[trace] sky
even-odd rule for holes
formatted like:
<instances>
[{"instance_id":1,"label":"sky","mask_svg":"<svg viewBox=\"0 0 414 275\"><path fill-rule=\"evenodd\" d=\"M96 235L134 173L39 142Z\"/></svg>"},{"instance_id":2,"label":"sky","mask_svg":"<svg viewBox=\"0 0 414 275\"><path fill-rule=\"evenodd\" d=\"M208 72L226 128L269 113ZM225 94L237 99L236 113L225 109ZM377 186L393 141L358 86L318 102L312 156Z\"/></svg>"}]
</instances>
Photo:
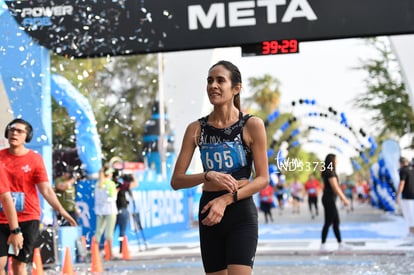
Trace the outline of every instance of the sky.
<instances>
[{"instance_id":1,"label":"sky","mask_svg":"<svg viewBox=\"0 0 414 275\"><path fill-rule=\"evenodd\" d=\"M373 54L371 49L367 46L363 44L363 40L359 39L343 39L341 40L336 40L317 42L302 42L300 45L300 53L270 56L248 57L244 57L240 59L239 67L245 80L252 76L260 76L266 73L273 75L281 81L282 99L282 103L289 103L293 100L300 98L311 98L316 99L321 105L337 105L339 110L341 106L349 108L352 97L364 90L363 79L365 77L364 72L352 69L360 64L360 59Z\"/></svg>"},{"instance_id":2,"label":"sky","mask_svg":"<svg viewBox=\"0 0 414 275\"><path fill-rule=\"evenodd\" d=\"M356 130L363 128L369 135L370 115L363 111L355 109L353 102L357 95L366 91L364 80L366 76L366 72L354 69L361 65L361 61L374 56L374 51L361 39L342 39L335 40L312 42L301 42L300 47L300 53L270 56L242 57L235 61L241 71L244 83L250 77L258 77L269 74L277 78L281 83L281 110L292 111L299 116L307 113L305 106L293 108L291 103L300 99L306 99L315 100L316 104L314 107L309 107L309 111L316 110L326 111L327 108L331 107L340 113L344 112L349 125ZM337 139L333 141L331 134L322 135L319 131L319 137L325 136L326 145L334 143L340 146L344 153L337 152L339 161L338 171L345 173L352 173L352 166L349 160L349 154L354 151ZM330 133L336 133L346 137L352 136L351 132L339 123L324 119L317 122ZM322 159L332 149L312 143L305 146L305 149L317 152ZM316 120L312 120L311 124L316 125Z\"/></svg>"}]
</instances>

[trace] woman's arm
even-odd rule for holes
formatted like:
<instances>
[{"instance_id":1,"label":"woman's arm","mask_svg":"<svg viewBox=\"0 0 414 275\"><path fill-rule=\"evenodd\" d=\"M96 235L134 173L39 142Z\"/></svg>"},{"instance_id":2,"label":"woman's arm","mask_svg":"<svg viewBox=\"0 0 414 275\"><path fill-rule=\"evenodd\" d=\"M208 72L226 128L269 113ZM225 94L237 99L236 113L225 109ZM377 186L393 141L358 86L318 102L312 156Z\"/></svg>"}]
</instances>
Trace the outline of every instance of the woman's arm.
<instances>
[{"instance_id":1,"label":"woman's arm","mask_svg":"<svg viewBox=\"0 0 414 275\"><path fill-rule=\"evenodd\" d=\"M104 172L104 168L102 168L99 172L98 182L97 186L99 187L97 188L103 189L104 187L104 183L105 177Z\"/></svg>"},{"instance_id":2,"label":"woman's arm","mask_svg":"<svg viewBox=\"0 0 414 275\"><path fill-rule=\"evenodd\" d=\"M194 121L188 126L184 135L182 143L180 152L176 161L170 184L174 190L193 187L204 182L205 180L205 173L187 174L187 171L192 159L200 133L200 126L198 121Z\"/></svg>"},{"instance_id":3,"label":"woman's arm","mask_svg":"<svg viewBox=\"0 0 414 275\"><path fill-rule=\"evenodd\" d=\"M396 193L396 203L399 204L401 195L404 188L405 182L405 180L403 179L401 179Z\"/></svg>"},{"instance_id":4,"label":"woman's arm","mask_svg":"<svg viewBox=\"0 0 414 275\"><path fill-rule=\"evenodd\" d=\"M39 191L52 208L65 218L72 226L77 226L76 222L63 207L60 203L56 195L49 182L42 182L37 185Z\"/></svg>"},{"instance_id":5,"label":"woman's arm","mask_svg":"<svg viewBox=\"0 0 414 275\"><path fill-rule=\"evenodd\" d=\"M330 177L328 180L331 186L333 191L337 194L346 206L350 204L349 200L347 199L339 185L338 181L336 177Z\"/></svg>"},{"instance_id":6,"label":"woman's arm","mask_svg":"<svg viewBox=\"0 0 414 275\"><path fill-rule=\"evenodd\" d=\"M250 146L253 155L253 159L255 174L255 176L251 182L243 186L243 188L240 188L238 192L238 198L241 199L249 197L266 187L269 183L268 157L267 156L267 140L266 133L263 121L257 117L251 117L246 123L244 135L246 143Z\"/></svg>"}]
</instances>

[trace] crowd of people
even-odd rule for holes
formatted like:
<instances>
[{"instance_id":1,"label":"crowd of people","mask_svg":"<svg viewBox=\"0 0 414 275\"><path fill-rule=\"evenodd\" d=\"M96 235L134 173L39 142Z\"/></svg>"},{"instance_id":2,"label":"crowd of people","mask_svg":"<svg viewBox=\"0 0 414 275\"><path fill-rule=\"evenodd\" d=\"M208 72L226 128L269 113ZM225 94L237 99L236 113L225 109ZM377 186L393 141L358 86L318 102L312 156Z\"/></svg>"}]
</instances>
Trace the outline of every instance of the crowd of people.
<instances>
[{"instance_id":1,"label":"crowd of people","mask_svg":"<svg viewBox=\"0 0 414 275\"><path fill-rule=\"evenodd\" d=\"M291 182L286 182L285 176L279 172L270 172L270 176L271 180L269 186L259 192L259 210L263 212L266 223L271 221L272 210L278 211L279 215L282 215L284 209L289 208L292 215L299 214L304 204L308 209L311 219L313 219L320 214L320 203L324 188L324 184L322 180L322 176L315 173L310 173L306 181L301 181L296 174ZM370 188L368 182L364 180L354 180L352 176L346 175L341 182L338 176L338 182L342 192L344 193L349 202L349 206L345 207L342 203L341 209L345 209L348 213L353 211L356 203L365 203L369 202L369 196ZM270 188L272 191L272 196L268 196Z\"/></svg>"},{"instance_id":2,"label":"crowd of people","mask_svg":"<svg viewBox=\"0 0 414 275\"><path fill-rule=\"evenodd\" d=\"M104 165L100 171L94 194L94 210L96 217L96 228L94 237L94 241L101 246L101 242L103 241L109 244L107 251L110 254L105 257L108 259L114 259L112 249L113 233L118 226L119 232L119 253L122 253L122 249L123 239L125 235L130 217L128 206L131 201L133 202L133 196L131 190L138 186L138 181L132 172L125 172L123 168L116 169L114 164L110 163ZM61 175L57 174L58 175L54 182L54 189L58 199L62 206L72 217L76 221L78 221L80 211L76 203L76 189L77 177L72 173L68 167ZM70 226L67 220L58 212L56 212L57 224L60 226Z\"/></svg>"}]
</instances>

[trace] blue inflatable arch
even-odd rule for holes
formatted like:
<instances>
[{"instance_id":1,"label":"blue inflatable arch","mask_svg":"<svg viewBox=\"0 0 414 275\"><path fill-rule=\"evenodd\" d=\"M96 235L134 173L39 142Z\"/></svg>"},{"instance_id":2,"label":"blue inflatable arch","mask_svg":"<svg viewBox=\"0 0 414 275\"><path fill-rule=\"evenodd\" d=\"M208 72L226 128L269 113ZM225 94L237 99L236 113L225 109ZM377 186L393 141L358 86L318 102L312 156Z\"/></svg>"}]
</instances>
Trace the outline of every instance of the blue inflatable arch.
<instances>
[{"instance_id":1,"label":"blue inflatable arch","mask_svg":"<svg viewBox=\"0 0 414 275\"><path fill-rule=\"evenodd\" d=\"M101 167L101 145L99 136L97 132L95 116L94 115L88 100L64 77L56 74L51 74L51 93L55 100L62 106L66 108L70 117L74 117L76 121L75 131L76 135L77 147L79 157L85 167L84 167L88 176L94 175L98 173Z\"/></svg>"}]
</instances>

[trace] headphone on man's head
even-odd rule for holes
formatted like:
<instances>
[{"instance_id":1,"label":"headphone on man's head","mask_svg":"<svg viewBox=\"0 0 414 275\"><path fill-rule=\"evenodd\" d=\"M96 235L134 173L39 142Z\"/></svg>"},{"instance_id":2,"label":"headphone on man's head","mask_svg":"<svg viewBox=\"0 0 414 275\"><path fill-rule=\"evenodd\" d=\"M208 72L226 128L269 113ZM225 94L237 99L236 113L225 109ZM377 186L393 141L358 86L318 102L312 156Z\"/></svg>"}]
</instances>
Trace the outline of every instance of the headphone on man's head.
<instances>
[{"instance_id":1,"label":"headphone on man's head","mask_svg":"<svg viewBox=\"0 0 414 275\"><path fill-rule=\"evenodd\" d=\"M16 123L20 123L25 125L27 129L27 133L25 141L27 143L29 143L33 137L33 128L31 124L25 120L20 118L16 118L9 123L8 124L5 129L5 138L8 139L8 133L9 129L12 125Z\"/></svg>"}]
</instances>

